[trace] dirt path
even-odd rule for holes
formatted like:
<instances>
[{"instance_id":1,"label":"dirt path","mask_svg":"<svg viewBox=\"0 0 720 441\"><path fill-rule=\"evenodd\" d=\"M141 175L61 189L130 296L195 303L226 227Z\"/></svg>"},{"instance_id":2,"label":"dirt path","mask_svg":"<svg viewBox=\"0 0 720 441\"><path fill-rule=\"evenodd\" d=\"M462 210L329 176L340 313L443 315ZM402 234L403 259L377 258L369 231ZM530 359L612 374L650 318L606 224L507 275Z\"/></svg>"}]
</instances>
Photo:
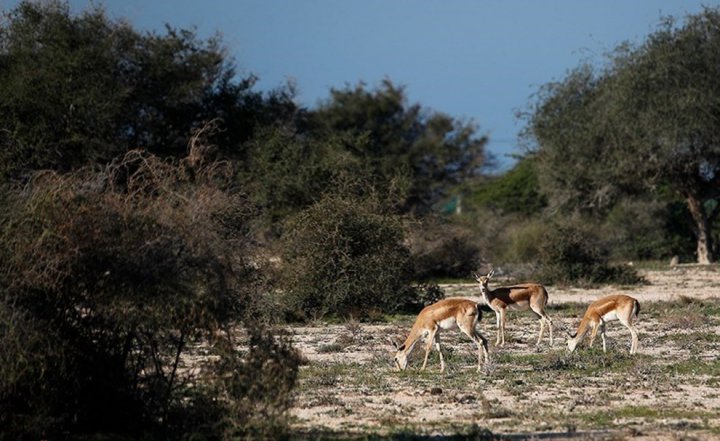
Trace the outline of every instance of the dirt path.
<instances>
[{"instance_id":1,"label":"dirt path","mask_svg":"<svg viewBox=\"0 0 720 441\"><path fill-rule=\"evenodd\" d=\"M720 272L694 267L685 267L675 270L643 272L650 284L633 288L565 289L549 287L551 313L557 328L555 345L533 346L539 326L530 313L510 313L508 320L508 343L502 348L491 347L492 362L481 375L475 372L476 355L472 343L450 332L443 335L447 372L439 374L437 357L433 352L427 372L418 371L421 350L416 351L409 370L398 374L393 368L391 350L385 338L405 336L414 318L407 317L390 324L363 324L353 321L343 324L293 327L294 343L307 362L302 367L293 416L295 429L300 433L331 432L330 439L350 434L415 435L433 436L465 434L470 439L490 432L518 440L523 438L564 439L720 439ZM626 330L616 323L608 326L608 354L596 347L590 350L583 346L574 354L566 354L564 332L577 324L587 302L616 291L637 297L643 306L640 328L640 351L634 358L627 355L630 340ZM445 286L447 296L475 297L476 285ZM494 335L494 317L485 317L478 329L491 340Z\"/></svg>"}]
</instances>

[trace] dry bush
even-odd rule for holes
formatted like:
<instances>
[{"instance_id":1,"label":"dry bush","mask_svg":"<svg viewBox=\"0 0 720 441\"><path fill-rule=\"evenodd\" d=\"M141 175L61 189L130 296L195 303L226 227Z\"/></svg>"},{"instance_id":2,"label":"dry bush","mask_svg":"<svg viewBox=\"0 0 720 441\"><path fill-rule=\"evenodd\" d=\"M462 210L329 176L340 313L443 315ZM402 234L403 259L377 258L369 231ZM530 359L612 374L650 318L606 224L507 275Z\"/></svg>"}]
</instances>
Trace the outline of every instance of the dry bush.
<instances>
[{"instance_id":1,"label":"dry bush","mask_svg":"<svg viewBox=\"0 0 720 441\"><path fill-rule=\"evenodd\" d=\"M414 270L414 279L419 280L430 280L440 278L467 278L480 264L482 259L480 251L472 232L461 224L455 223L440 219L431 219L425 221L421 226L413 231L409 239Z\"/></svg>"},{"instance_id":2,"label":"dry bush","mask_svg":"<svg viewBox=\"0 0 720 441\"><path fill-rule=\"evenodd\" d=\"M0 328L10 331L3 333L2 381L0 385L0 422L10 437L52 437L61 432L76 433L114 432L138 435L144 433L194 433L183 415L196 401L213 401L204 397L187 398L188 386L193 380L190 371L179 369L181 357L191 343L205 337L222 340L216 331L248 318L261 278L246 259L250 252L246 227L253 212L243 195L232 188L232 168L226 163L206 159L209 151L195 141L186 160L176 164L139 151L129 152L101 170L84 169L65 175L49 172L37 174L26 188L12 192L0 232ZM247 393L253 393L253 374L233 371L257 363L257 350L231 368L228 361L238 359L232 351L223 352L217 372L223 367L247 382ZM265 420L265 413L254 414L258 406L247 408L241 424ZM282 415L289 404L275 397L263 405ZM288 348L276 351L277 358L286 358L291 371L297 365ZM228 406L217 405L215 412L233 418ZM283 391L294 384L294 376L284 377ZM256 387L272 387L272 378L264 376L257 380L270 382ZM260 347L275 347L260 336Z\"/></svg>"}]
</instances>

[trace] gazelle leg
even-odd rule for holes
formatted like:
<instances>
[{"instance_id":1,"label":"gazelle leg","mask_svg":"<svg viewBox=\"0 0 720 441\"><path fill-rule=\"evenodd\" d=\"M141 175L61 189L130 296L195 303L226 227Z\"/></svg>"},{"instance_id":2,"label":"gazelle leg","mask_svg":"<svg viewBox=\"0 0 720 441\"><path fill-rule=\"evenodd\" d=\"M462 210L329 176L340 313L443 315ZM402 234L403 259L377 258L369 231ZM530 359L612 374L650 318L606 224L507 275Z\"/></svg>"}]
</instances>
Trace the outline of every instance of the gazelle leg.
<instances>
[{"instance_id":1,"label":"gazelle leg","mask_svg":"<svg viewBox=\"0 0 720 441\"><path fill-rule=\"evenodd\" d=\"M592 346L596 337L598 331L599 325L599 323L591 323L590 325L592 330L591 332L589 344L588 348L592 348Z\"/></svg>"},{"instance_id":2,"label":"gazelle leg","mask_svg":"<svg viewBox=\"0 0 720 441\"><path fill-rule=\"evenodd\" d=\"M541 306L531 305L532 311L539 317L540 323L540 330L536 346L540 346L542 338L545 332L545 326L547 325L549 329L550 346L554 345L553 344L553 336L552 321Z\"/></svg>"},{"instance_id":3,"label":"gazelle leg","mask_svg":"<svg viewBox=\"0 0 720 441\"><path fill-rule=\"evenodd\" d=\"M632 322L627 320L623 320L621 317L619 320L625 327L627 327L631 334L631 340L630 355L634 354L637 350L638 342L638 337L637 330Z\"/></svg>"},{"instance_id":4,"label":"gazelle leg","mask_svg":"<svg viewBox=\"0 0 720 441\"><path fill-rule=\"evenodd\" d=\"M539 319L540 325L540 327L538 339L536 345L537 346L539 346L541 343L542 337L544 333L545 327L545 322L543 318L542 317Z\"/></svg>"},{"instance_id":5,"label":"gazelle leg","mask_svg":"<svg viewBox=\"0 0 720 441\"><path fill-rule=\"evenodd\" d=\"M497 334L496 339L495 346L499 346L501 341L501 312L499 311L495 311L496 318L496 322Z\"/></svg>"},{"instance_id":6,"label":"gazelle leg","mask_svg":"<svg viewBox=\"0 0 720 441\"><path fill-rule=\"evenodd\" d=\"M603 352L606 353L606 329L605 322L603 321L601 321L600 325L600 329L601 337L603 345Z\"/></svg>"},{"instance_id":7,"label":"gazelle leg","mask_svg":"<svg viewBox=\"0 0 720 441\"><path fill-rule=\"evenodd\" d=\"M488 344L487 339L478 332L476 330L473 325L467 328L461 327L461 331L471 338L476 344L478 348L478 365L477 370L480 371L482 362L484 357L484 362L486 365L489 361L488 350Z\"/></svg>"},{"instance_id":8,"label":"gazelle leg","mask_svg":"<svg viewBox=\"0 0 720 441\"><path fill-rule=\"evenodd\" d=\"M632 324L630 328L632 338L631 349L630 353L631 355L636 353L639 343L638 335L637 330Z\"/></svg>"},{"instance_id":9,"label":"gazelle leg","mask_svg":"<svg viewBox=\"0 0 720 441\"><path fill-rule=\"evenodd\" d=\"M484 359L484 363L487 364L489 363L488 342L486 338L479 333L476 333L476 337L475 341L478 346L478 372L480 369L480 364L481 352Z\"/></svg>"},{"instance_id":10,"label":"gazelle leg","mask_svg":"<svg viewBox=\"0 0 720 441\"><path fill-rule=\"evenodd\" d=\"M430 351L431 351L434 341L437 330L437 326L431 330L429 335L428 335L426 344L425 349L425 355L423 364L421 369L423 372L426 368L427 363Z\"/></svg>"},{"instance_id":11,"label":"gazelle leg","mask_svg":"<svg viewBox=\"0 0 720 441\"><path fill-rule=\"evenodd\" d=\"M630 354L632 355L636 353L638 345L638 335L636 327L632 324L630 323L622 322L629 330L631 334L631 343Z\"/></svg>"},{"instance_id":12,"label":"gazelle leg","mask_svg":"<svg viewBox=\"0 0 720 441\"><path fill-rule=\"evenodd\" d=\"M505 335L506 315L506 311L504 308L500 309L500 329L501 341L500 346L504 346L505 342Z\"/></svg>"},{"instance_id":13,"label":"gazelle leg","mask_svg":"<svg viewBox=\"0 0 720 441\"><path fill-rule=\"evenodd\" d=\"M438 332L435 336L435 345L436 349L439 354L440 362L440 373L444 372L445 366L443 355L441 350L440 343L439 333Z\"/></svg>"}]
</instances>

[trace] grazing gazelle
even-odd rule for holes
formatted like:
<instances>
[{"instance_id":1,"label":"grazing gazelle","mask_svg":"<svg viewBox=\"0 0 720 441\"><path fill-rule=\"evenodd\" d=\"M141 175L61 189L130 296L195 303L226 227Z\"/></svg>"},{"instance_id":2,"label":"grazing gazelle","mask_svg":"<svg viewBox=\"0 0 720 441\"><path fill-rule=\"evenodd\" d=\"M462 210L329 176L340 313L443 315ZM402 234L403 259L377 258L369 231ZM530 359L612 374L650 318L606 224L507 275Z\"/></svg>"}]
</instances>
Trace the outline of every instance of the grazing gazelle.
<instances>
[{"instance_id":1,"label":"grazing gazelle","mask_svg":"<svg viewBox=\"0 0 720 441\"><path fill-rule=\"evenodd\" d=\"M458 298L448 298L437 302L424 308L419 314L407 338L403 344L399 346L396 341L390 340L397 350L395 357L396 367L400 370L405 370L408 363L408 357L417 342L421 339L425 339L425 355L422 370L426 368L428 357L434 343L439 354L441 367L439 371L444 372L445 365L440 346L439 333L440 329L452 329L456 327L474 341L478 347L478 371L479 371L483 354L485 363L488 363L488 357L487 340L474 328L481 317L481 311L474 301Z\"/></svg>"},{"instance_id":2,"label":"grazing gazelle","mask_svg":"<svg viewBox=\"0 0 720 441\"><path fill-rule=\"evenodd\" d=\"M525 310L530 309L539 317L540 323L539 337L536 346L540 345L546 322L549 328L549 338L551 347L553 343L553 332L552 321L545 311L549 295L543 285L537 284L526 284L504 287L499 287L493 290L488 289L488 283L494 273L493 269L485 276L473 275L479 284L482 295L486 303L496 313L497 336L495 345L504 345L505 339L506 309Z\"/></svg>"},{"instance_id":3,"label":"grazing gazelle","mask_svg":"<svg viewBox=\"0 0 720 441\"><path fill-rule=\"evenodd\" d=\"M575 334L570 336L567 342L568 348L570 352L574 351L576 347L582 340L589 330L591 333L589 345L591 348L598 331L600 330L603 346L603 351L606 352L605 325L607 321L618 320L626 327L630 330L632 339L631 343L630 354L634 354L637 350L638 344L638 337L637 330L634 325L638 318L640 311L640 304L635 298L625 295L610 295L599 299L590 304Z\"/></svg>"}]
</instances>

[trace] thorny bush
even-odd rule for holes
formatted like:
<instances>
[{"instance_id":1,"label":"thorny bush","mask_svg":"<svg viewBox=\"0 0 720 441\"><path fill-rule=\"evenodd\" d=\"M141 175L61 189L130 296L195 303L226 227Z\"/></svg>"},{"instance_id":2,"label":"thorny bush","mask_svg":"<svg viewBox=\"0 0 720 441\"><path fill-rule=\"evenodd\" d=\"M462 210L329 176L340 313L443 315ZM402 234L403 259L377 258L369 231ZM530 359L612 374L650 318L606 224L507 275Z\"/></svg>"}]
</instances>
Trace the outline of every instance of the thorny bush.
<instances>
[{"instance_id":1,"label":"thorny bush","mask_svg":"<svg viewBox=\"0 0 720 441\"><path fill-rule=\"evenodd\" d=\"M197 427L211 427L209 420L244 415L234 423L233 436L252 433L261 424L280 424L290 401L276 398L278 393L287 396L295 381L297 359L287 343L277 341L252 323L253 300L263 280L248 260L250 250L246 229L253 212L242 194L231 187L232 165L211 159L210 151L197 136L191 143L189 155L181 161L164 160L140 151L130 151L100 171L85 168L71 174L39 173L24 189L4 189L7 210L0 219L0 391L0 438L19 439L55 438L62 433L118 433L130 436L152 434L175 438L192 437ZM184 364L183 355L204 340L219 360L216 365L197 369ZM246 323L254 348L242 357L237 354L229 330L236 323ZM273 365L273 376L255 376L243 370ZM202 433L210 439L223 439L226 429ZM224 390L222 401L202 394ZM275 391L258 396L257 388ZM231 385L220 381L232 374Z\"/></svg>"}]
</instances>

